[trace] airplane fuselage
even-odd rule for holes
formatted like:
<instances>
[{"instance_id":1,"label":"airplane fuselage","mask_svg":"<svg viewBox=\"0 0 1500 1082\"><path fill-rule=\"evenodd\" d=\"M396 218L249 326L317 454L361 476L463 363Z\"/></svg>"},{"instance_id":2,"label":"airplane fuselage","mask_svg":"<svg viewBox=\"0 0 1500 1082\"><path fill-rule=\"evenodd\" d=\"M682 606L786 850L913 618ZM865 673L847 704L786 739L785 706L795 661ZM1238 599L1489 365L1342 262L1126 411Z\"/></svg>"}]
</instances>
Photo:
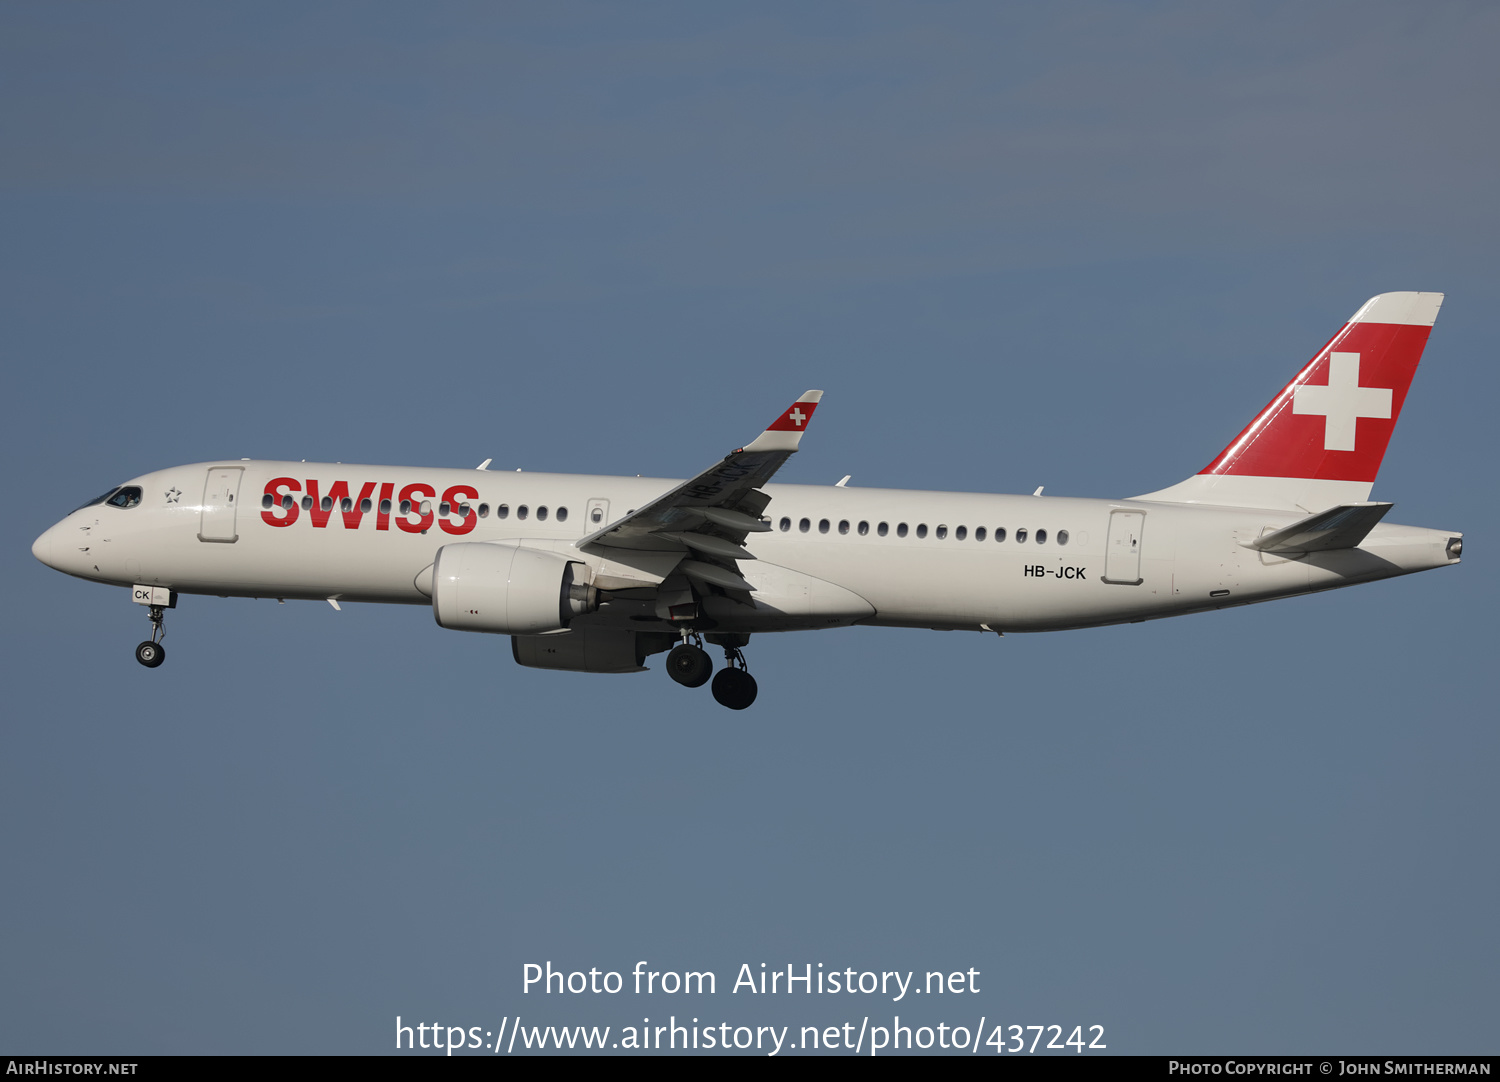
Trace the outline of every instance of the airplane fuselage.
<instances>
[{"instance_id":1,"label":"airplane fuselage","mask_svg":"<svg viewBox=\"0 0 1500 1082\"><path fill-rule=\"evenodd\" d=\"M707 612L718 631L768 632L854 624L1013 632L1069 629L1164 617L1335 588L1457 563L1456 533L1381 523L1357 547L1288 557L1259 552L1246 543L1301 518L1304 513L1178 503L770 484L763 518L772 529L748 536L740 572L755 587L753 607L721 600ZM580 552L576 542L681 484L668 479L243 460L194 464L151 473L128 482L142 491L137 506L94 504L72 513L38 539L35 550L45 563L79 577L122 586L155 585L180 593L431 605L431 572L439 548L461 542L519 542L587 564L608 600L586 618L589 627L669 631L651 603L631 595L658 585L682 553L641 551L622 562Z\"/></svg>"}]
</instances>

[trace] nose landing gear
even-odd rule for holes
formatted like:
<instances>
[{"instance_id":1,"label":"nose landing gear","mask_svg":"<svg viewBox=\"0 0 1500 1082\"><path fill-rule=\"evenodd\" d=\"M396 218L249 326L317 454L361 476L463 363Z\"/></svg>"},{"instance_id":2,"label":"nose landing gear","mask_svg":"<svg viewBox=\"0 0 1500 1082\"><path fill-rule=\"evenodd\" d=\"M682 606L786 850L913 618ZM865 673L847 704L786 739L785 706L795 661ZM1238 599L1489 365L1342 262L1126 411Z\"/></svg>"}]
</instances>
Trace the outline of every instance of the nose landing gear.
<instances>
[{"instance_id":1,"label":"nose landing gear","mask_svg":"<svg viewBox=\"0 0 1500 1082\"><path fill-rule=\"evenodd\" d=\"M160 666L165 661L165 652L160 640L164 637L164 611L161 606L153 605L149 609L149 617L153 628L151 640L140 642L135 651L136 660L145 667L152 668Z\"/></svg>"}]
</instances>

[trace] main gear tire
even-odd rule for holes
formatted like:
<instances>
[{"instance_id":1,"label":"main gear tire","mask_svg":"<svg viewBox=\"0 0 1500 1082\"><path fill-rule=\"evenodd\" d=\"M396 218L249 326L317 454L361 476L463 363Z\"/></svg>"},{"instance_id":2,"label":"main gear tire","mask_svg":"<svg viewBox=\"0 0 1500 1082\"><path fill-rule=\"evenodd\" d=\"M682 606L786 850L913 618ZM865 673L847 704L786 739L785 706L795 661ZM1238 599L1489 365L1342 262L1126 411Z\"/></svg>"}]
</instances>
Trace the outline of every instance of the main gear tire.
<instances>
[{"instance_id":1,"label":"main gear tire","mask_svg":"<svg viewBox=\"0 0 1500 1082\"><path fill-rule=\"evenodd\" d=\"M694 645L684 643L671 650L666 661L666 670L673 680L684 686L692 688L699 687L708 682L712 674L712 663L706 651Z\"/></svg>"},{"instance_id":2,"label":"main gear tire","mask_svg":"<svg viewBox=\"0 0 1500 1082\"><path fill-rule=\"evenodd\" d=\"M711 690L716 701L729 709L742 710L748 707L755 701L758 691L756 681L748 672L737 668L724 668L714 677Z\"/></svg>"}]
</instances>

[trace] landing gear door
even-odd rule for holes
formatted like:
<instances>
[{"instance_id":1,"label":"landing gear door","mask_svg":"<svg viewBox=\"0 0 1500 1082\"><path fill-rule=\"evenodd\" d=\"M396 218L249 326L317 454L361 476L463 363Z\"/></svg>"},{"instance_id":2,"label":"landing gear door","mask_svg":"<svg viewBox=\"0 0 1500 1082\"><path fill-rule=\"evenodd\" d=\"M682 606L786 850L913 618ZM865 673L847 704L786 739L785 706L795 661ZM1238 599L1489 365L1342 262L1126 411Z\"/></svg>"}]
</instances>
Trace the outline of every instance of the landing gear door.
<instances>
[{"instance_id":1,"label":"landing gear door","mask_svg":"<svg viewBox=\"0 0 1500 1082\"><path fill-rule=\"evenodd\" d=\"M1107 540L1104 582L1113 584L1138 585L1143 581L1140 571L1141 543L1145 513L1136 511L1114 509L1111 513Z\"/></svg>"},{"instance_id":2,"label":"landing gear door","mask_svg":"<svg viewBox=\"0 0 1500 1082\"><path fill-rule=\"evenodd\" d=\"M201 509L200 527L198 536L201 541L210 542L232 543L237 541L236 508L243 471L241 467L210 468L206 480Z\"/></svg>"},{"instance_id":3,"label":"landing gear door","mask_svg":"<svg viewBox=\"0 0 1500 1082\"><path fill-rule=\"evenodd\" d=\"M608 523L609 519L609 500L595 498L588 501L586 509L585 522L585 534L592 534Z\"/></svg>"}]
</instances>

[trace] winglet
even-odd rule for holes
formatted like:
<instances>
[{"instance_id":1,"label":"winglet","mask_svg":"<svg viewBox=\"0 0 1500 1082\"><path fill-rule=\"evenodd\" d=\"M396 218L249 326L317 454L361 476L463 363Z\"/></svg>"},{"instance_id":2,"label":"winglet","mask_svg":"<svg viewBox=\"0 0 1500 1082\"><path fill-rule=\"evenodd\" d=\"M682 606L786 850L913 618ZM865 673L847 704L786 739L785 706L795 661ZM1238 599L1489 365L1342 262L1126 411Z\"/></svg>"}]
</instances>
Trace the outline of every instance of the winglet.
<instances>
[{"instance_id":1,"label":"winglet","mask_svg":"<svg viewBox=\"0 0 1500 1082\"><path fill-rule=\"evenodd\" d=\"M801 438L823 394L822 390L808 390L769 426L761 435L741 450L746 451L796 451Z\"/></svg>"}]
</instances>

